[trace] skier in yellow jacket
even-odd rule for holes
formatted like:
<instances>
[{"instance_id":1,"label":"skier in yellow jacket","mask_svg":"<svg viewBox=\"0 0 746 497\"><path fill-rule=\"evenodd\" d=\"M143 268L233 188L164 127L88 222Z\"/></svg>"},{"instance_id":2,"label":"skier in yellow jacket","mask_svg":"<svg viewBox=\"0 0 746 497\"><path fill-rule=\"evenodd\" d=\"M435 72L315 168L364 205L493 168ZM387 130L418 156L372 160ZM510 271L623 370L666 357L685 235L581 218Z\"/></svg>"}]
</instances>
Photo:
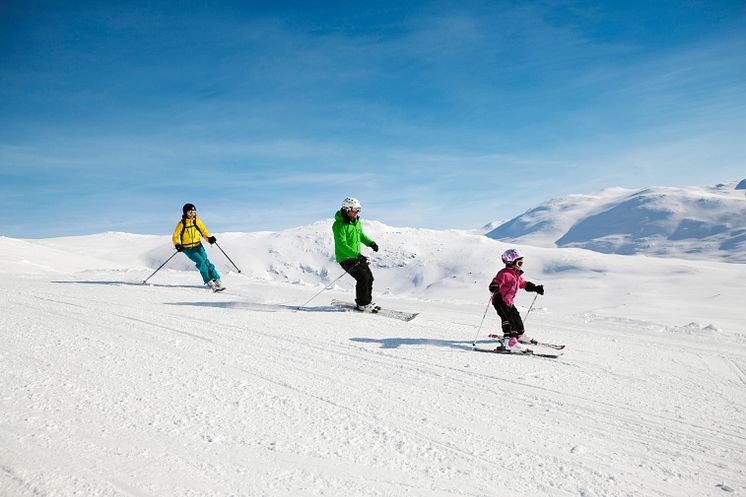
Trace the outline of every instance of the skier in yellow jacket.
<instances>
[{"instance_id":1,"label":"skier in yellow jacket","mask_svg":"<svg viewBox=\"0 0 746 497\"><path fill-rule=\"evenodd\" d=\"M201 242L200 236L204 238L211 244L216 243L216 238L209 233L203 223L198 219L195 204L188 203L183 206L183 211L182 218L176 226L173 235L172 240L177 251L182 252L191 260L193 261L200 272L205 284L214 291L219 291L224 289L219 276L213 264L208 260L207 255Z\"/></svg>"}]
</instances>

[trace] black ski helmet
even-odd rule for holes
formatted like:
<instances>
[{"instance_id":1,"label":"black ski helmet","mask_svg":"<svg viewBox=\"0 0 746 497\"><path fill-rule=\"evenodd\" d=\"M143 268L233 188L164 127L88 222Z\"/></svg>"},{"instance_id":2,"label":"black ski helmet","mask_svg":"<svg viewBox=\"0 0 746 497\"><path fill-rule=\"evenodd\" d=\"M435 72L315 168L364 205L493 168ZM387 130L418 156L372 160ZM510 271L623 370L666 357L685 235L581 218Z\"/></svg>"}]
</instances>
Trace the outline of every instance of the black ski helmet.
<instances>
[{"instance_id":1,"label":"black ski helmet","mask_svg":"<svg viewBox=\"0 0 746 497\"><path fill-rule=\"evenodd\" d=\"M192 210L196 210L196 206L194 204L190 203L186 203L183 207L183 215L185 215L186 216L188 211Z\"/></svg>"}]
</instances>

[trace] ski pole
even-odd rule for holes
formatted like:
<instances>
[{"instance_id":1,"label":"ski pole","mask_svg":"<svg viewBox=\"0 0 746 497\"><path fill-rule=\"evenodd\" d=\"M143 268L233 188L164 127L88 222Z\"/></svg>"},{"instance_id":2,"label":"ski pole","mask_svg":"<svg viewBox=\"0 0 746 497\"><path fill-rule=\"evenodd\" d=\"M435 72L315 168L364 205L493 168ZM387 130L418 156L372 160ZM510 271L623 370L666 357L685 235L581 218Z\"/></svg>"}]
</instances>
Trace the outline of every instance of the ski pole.
<instances>
[{"instance_id":1,"label":"ski pole","mask_svg":"<svg viewBox=\"0 0 746 497\"><path fill-rule=\"evenodd\" d=\"M331 287L335 283L339 280L346 274L348 274L349 270L345 269L345 272L340 275L340 276L330 283L323 288L317 293L302 305L296 309L300 309L304 307L319 295L323 292ZM359 259L358 262L353 265L350 270L354 269L360 263Z\"/></svg>"},{"instance_id":2,"label":"ski pole","mask_svg":"<svg viewBox=\"0 0 746 497\"><path fill-rule=\"evenodd\" d=\"M236 265L230 258L223 250L215 240L215 244L225 256L231 263L236 269L239 272L237 273L241 273L241 271Z\"/></svg>"},{"instance_id":3,"label":"ski pole","mask_svg":"<svg viewBox=\"0 0 746 497\"><path fill-rule=\"evenodd\" d=\"M476 334L473 341L472 346L476 348L476 341L481 330L481 328L486 317L487 312L494 298L496 292L495 292L491 294L491 295L486 308L485 309L482 320L481 320Z\"/></svg>"},{"instance_id":4,"label":"ski pole","mask_svg":"<svg viewBox=\"0 0 746 497\"><path fill-rule=\"evenodd\" d=\"M524 325L526 321L528 316L531 311L538 296L538 293L537 293L534 298L531 305L528 310L524 318L523 319Z\"/></svg>"},{"instance_id":5,"label":"ski pole","mask_svg":"<svg viewBox=\"0 0 746 497\"><path fill-rule=\"evenodd\" d=\"M173 254L147 278L143 280L142 284L146 284L147 281L151 278L175 256L178 252L177 250L174 254Z\"/></svg>"}]
</instances>

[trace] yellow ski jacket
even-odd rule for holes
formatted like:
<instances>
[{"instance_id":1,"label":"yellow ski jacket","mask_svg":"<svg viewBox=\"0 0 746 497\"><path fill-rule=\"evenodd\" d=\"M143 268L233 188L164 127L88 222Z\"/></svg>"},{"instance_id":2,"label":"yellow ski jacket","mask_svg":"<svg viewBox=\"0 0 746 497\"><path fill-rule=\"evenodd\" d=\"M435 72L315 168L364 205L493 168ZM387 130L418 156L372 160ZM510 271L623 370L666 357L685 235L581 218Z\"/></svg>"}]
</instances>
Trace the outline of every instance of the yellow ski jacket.
<instances>
[{"instance_id":1,"label":"yellow ski jacket","mask_svg":"<svg viewBox=\"0 0 746 497\"><path fill-rule=\"evenodd\" d=\"M181 243L184 248L188 248L195 247L201 244L200 235L206 239L211 236L204 225L197 217L190 219L188 218L178 222L175 228L172 239L174 245Z\"/></svg>"}]
</instances>

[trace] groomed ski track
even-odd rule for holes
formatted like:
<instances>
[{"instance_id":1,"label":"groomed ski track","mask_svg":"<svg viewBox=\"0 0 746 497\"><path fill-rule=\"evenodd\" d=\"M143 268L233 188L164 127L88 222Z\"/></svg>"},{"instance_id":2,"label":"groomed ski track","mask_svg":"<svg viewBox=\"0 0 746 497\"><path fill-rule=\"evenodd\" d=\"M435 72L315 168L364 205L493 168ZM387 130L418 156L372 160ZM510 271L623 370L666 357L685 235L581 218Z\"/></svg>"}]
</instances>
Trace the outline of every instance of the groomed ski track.
<instances>
[{"instance_id":1,"label":"groomed ski track","mask_svg":"<svg viewBox=\"0 0 746 497\"><path fill-rule=\"evenodd\" d=\"M338 310L327 303L350 295L331 291L309 304L310 311L296 311L294 306L312 296L315 290L277 283L258 283L237 275L225 276L228 291L216 295L202 288L193 272L170 271L151 286L138 285L147 273L104 271L60 277L15 275L0 280L2 347L0 351L0 494L18 496L85 494L89 496L496 496L641 496L722 495L721 483L740 492L745 488L746 408L743 373L746 368L746 345L741 337L705 342L700 336L655 329L650 323L584 316L559 318L548 313L532 315L530 328L537 337L568 344L559 360L472 353L470 344L484 306L402 299L377 299L398 309L421 312L417 319L409 323ZM496 329L496 319L490 315L479 342Z\"/></svg>"}]
</instances>

